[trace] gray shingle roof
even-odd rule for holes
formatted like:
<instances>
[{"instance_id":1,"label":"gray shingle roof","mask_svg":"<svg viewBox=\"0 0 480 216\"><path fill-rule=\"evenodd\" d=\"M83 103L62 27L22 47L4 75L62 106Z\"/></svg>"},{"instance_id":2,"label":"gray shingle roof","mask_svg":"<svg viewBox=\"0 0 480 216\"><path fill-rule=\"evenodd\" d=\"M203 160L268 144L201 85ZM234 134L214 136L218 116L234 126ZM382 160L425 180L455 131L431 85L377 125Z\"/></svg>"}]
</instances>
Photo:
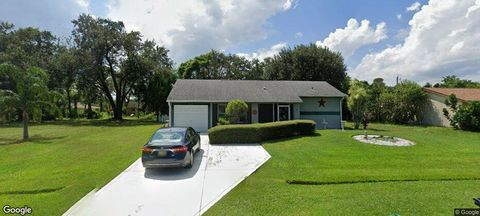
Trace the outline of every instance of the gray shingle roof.
<instances>
[{"instance_id":1,"label":"gray shingle roof","mask_svg":"<svg viewBox=\"0 0 480 216\"><path fill-rule=\"evenodd\" d=\"M178 79L174 85L167 99L168 102L227 102L233 99L241 99L247 102L266 102L289 103L298 103L302 102L301 97L345 97L346 95L326 82L322 81L274 81L252 80L210 80L188 79Z\"/></svg>"}]
</instances>

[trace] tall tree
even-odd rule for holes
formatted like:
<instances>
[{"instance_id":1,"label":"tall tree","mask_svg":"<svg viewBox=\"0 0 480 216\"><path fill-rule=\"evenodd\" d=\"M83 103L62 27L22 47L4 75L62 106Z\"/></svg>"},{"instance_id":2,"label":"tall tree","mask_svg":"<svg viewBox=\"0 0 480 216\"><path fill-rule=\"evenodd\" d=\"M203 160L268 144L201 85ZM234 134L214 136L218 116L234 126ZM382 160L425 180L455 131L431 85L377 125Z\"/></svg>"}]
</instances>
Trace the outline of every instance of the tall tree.
<instances>
[{"instance_id":1,"label":"tall tree","mask_svg":"<svg viewBox=\"0 0 480 216\"><path fill-rule=\"evenodd\" d=\"M369 93L370 97L371 103L376 105L370 107L371 108L372 120L379 121L384 121L385 119L383 113L383 109L381 105L380 107L380 98L382 94L386 91L387 91L387 87L385 83L383 78L375 78L372 83L368 88Z\"/></svg>"},{"instance_id":2,"label":"tall tree","mask_svg":"<svg viewBox=\"0 0 480 216\"><path fill-rule=\"evenodd\" d=\"M50 94L51 94L47 86L48 80L47 74L41 69L37 67L30 67L25 70L10 64L0 64L0 75L6 75L15 82L15 91L4 90L0 90L0 109L8 109L12 107L21 109L23 118L23 139L29 139L28 126L30 116L41 112L41 108L52 106L49 102Z\"/></svg>"},{"instance_id":3,"label":"tall tree","mask_svg":"<svg viewBox=\"0 0 480 216\"><path fill-rule=\"evenodd\" d=\"M293 48L286 48L282 50L278 54L271 58L265 60L265 71L264 78L270 80L306 80L325 81L344 92L346 92L348 88L348 81L346 73L346 67L344 63L341 54L337 52L333 52L327 48L323 47L318 47L314 44L310 44L308 45L300 45Z\"/></svg>"},{"instance_id":4,"label":"tall tree","mask_svg":"<svg viewBox=\"0 0 480 216\"><path fill-rule=\"evenodd\" d=\"M357 130L362 122L365 130L366 129L370 115L370 105L371 101L370 100L371 96L368 91L368 85L358 80L351 80L350 83L350 88L348 91L348 95L347 104L352 114L352 119L354 123L354 128Z\"/></svg>"},{"instance_id":5,"label":"tall tree","mask_svg":"<svg viewBox=\"0 0 480 216\"><path fill-rule=\"evenodd\" d=\"M173 61L168 56L168 50L163 47L156 45L155 42L147 40L144 44L142 52L135 61L143 68L141 70L147 71L146 75L142 77L139 81L134 84L133 93L137 99L137 102L142 102L147 110L155 112L158 121L161 114L168 112L168 106L166 102L166 99L176 79L176 77L173 71ZM136 66L132 63L132 67Z\"/></svg>"},{"instance_id":6,"label":"tall tree","mask_svg":"<svg viewBox=\"0 0 480 216\"><path fill-rule=\"evenodd\" d=\"M89 15L81 14L78 19L73 21L75 28L73 32L74 41L78 47L90 57L85 59L91 59L88 74L96 80L95 84L99 86L105 96L108 100L113 110L113 118L121 121L123 105L132 92L136 83L143 81L146 76L153 73L148 64L145 64L145 59L142 54L149 52L145 48L149 46L142 42L140 33L135 31L127 32L123 23L101 18L95 18Z\"/></svg>"},{"instance_id":7,"label":"tall tree","mask_svg":"<svg viewBox=\"0 0 480 216\"><path fill-rule=\"evenodd\" d=\"M227 55L219 51L211 50L210 52L197 56L183 63L179 66L178 73L180 78L191 79L229 79L233 80L252 79L260 79L263 72L263 65L257 60L250 61L246 58L231 54Z\"/></svg>"},{"instance_id":8,"label":"tall tree","mask_svg":"<svg viewBox=\"0 0 480 216\"><path fill-rule=\"evenodd\" d=\"M3 22L0 25L0 63L9 63L14 65L23 69L34 66L39 67L45 70L50 70L51 61L58 47L58 40L50 31L42 31L33 27L15 29L13 24Z\"/></svg>"},{"instance_id":9,"label":"tall tree","mask_svg":"<svg viewBox=\"0 0 480 216\"><path fill-rule=\"evenodd\" d=\"M157 117L157 121L160 121L160 116L168 112L168 105L166 102L169 93L176 78L173 72L168 70L160 70L155 72L153 76L148 81L144 92L142 92L142 101L145 105L148 110L155 112Z\"/></svg>"},{"instance_id":10,"label":"tall tree","mask_svg":"<svg viewBox=\"0 0 480 216\"><path fill-rule=\"evenodd\" d=\"M16 29L14 25L6 22L0 22L0 64L6 63L16 67L20 71L25 71L32 67L39 67L48 74L51 72L51 62L58 48L58 39L53 34L48 31L42 31L36 28L20 28ZM0 89L4 90L8 90L15 94L17 90L15 81L12 76L9 76L5 75L0 75ZM23 115L22 115L21 110L17 109L18 117L20 121Z\"/></svg>"},{"instance_id":11,"label":"tall tree","mask_svg":"<svg viewBox=\"0 0 480 216\"><path fill-rule=\"evenodd\" d=\"M450 75L452 76L447 76L443 77L441 82L439 83L434 84L434 87L453 88L480 88L480 84L479 82L475 82L471 80L461 79L458 77L454 75Z\"/></svg>"},{"instance_id":12,"label":"tall tree","mask_svg":"<svg viewBox=\"0 0 480 216\"><path fill-rule=\"evenodd\" d=\"M80 72L82 69L80 62L81 57L77 55L78 51L75 47L69 47L61 46L54 59L53 58L51 69L52 67L50 83L55 83L51 85L56 87L57 89L65 94L67 102L66 103L67 105L68 117L73 118L76 116L72 108L72 103L73 98L77 91L76 86L77 88Z\"/></svg>"}]
</instances>

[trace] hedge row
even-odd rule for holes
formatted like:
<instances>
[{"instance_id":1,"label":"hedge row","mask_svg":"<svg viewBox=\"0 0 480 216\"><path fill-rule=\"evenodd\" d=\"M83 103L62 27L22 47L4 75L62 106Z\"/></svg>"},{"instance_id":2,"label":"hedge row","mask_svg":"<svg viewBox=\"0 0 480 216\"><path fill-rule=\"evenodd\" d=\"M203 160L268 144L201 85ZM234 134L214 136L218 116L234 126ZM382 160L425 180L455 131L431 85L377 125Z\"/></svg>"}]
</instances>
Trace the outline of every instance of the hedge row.
<instances>
[{"instance_id":1,"label":"hedge row","mask_svg":"<svg viewBox=\"0 0 480 216\"><path fill-rule=\"evenodd\" d=\"M219 144L242 143L257 143L268 140L283 138L300 135L312 135L315 131L316 122L309 120L293 120L289 121L285 121L266 123L250 124L228 125L221 125L208 129L209 138L210 144Z\"/></svg>"}]
</instances>

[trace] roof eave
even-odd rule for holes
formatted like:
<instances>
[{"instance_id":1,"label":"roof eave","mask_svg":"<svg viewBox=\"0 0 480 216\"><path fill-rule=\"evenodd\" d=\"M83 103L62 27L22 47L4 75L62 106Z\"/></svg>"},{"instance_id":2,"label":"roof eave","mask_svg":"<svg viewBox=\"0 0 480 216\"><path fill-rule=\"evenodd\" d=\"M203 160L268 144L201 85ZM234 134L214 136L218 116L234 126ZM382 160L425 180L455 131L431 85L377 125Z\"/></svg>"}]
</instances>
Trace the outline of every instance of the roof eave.
<instances>
[{"instance_id":1,"label":"roof eave","mask_svg":"<svg viewBox=\"0 0 480 216\"><path fill-rule=\"evenodd\" d=\"M439 92L431 90L432 89L423 89L428 93L430 93L445 97L448 97L449 95ZM458 98L457 96L457 100L461 101L459 102L464 102L469 101L461 98Z\"/></svg>"}]
</instances>

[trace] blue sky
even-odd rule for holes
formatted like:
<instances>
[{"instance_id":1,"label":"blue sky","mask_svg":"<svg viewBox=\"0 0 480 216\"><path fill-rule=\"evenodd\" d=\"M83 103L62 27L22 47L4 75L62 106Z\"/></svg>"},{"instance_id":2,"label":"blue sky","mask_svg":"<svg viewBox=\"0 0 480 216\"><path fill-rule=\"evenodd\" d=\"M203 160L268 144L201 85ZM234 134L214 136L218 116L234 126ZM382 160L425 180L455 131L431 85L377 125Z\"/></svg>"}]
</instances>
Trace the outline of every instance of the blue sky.
<instances>
[{"instance_id":1,"label":"blue sky","mask_svg":"<svg viewBox=\"0 0 480 216\"><path fill-rule=\"evenodd\" d=\"M348 72L352 77L369 80L378 77L383 77L391 84L397 76L422 83L439 81L444 75L455 75L480 82L480 0L457 0L360 0L356 1L338 0L266 0L262 1L252 0L181 0L40 0L36 1L18 0L1 0L0 5L0 20L11 22L20 27L32 26L51 31L58 35L68 36L74 26L69 22L81 13L88 13L98 16L124 21L128 29L141 31L145 38L153 39L170 49L172 58L178 63L202 53L215 49L251 58L264 58L273 55L284 47L302 44L314 43L318 46L325 46L342 53L348 68Z\"/></svg>"},{"instance_id":2,"label":"blue sky","mask_svg":"<svg viewBox=\"0 0 480 216\"><path fill-rule=\"evenodd\" d=\"M357 51L356 54L347 60L350 65L358 64L362 56L371 49L379 49L388 44L395 44L401 41L394 36L402 29L408 28L408 21L414 14L406 11L406 8L416 1L381 1L375 0L361 1L341 0L323 1L307 0L305 1L299 1L297 6L294 10L290 10L272 17L269 22L273 31L267 39L240 45L227 49L227 51L235 53L240 52L248 53L254 51L260 47L268 47L281 42L285 42L290 45L314 43L318 40L326 37L337 28L343 28L349 19L354 18L358 20L366 19L375 24L382 22L388 23L387 30L389 38L374 45ZM301 32L303 36L299 37L294 36L297 32ZM402 14L402 20L397 19L397 14ZM427 1L419 1L418 2L424 3Z\"/></svg>"}]
</instances>

